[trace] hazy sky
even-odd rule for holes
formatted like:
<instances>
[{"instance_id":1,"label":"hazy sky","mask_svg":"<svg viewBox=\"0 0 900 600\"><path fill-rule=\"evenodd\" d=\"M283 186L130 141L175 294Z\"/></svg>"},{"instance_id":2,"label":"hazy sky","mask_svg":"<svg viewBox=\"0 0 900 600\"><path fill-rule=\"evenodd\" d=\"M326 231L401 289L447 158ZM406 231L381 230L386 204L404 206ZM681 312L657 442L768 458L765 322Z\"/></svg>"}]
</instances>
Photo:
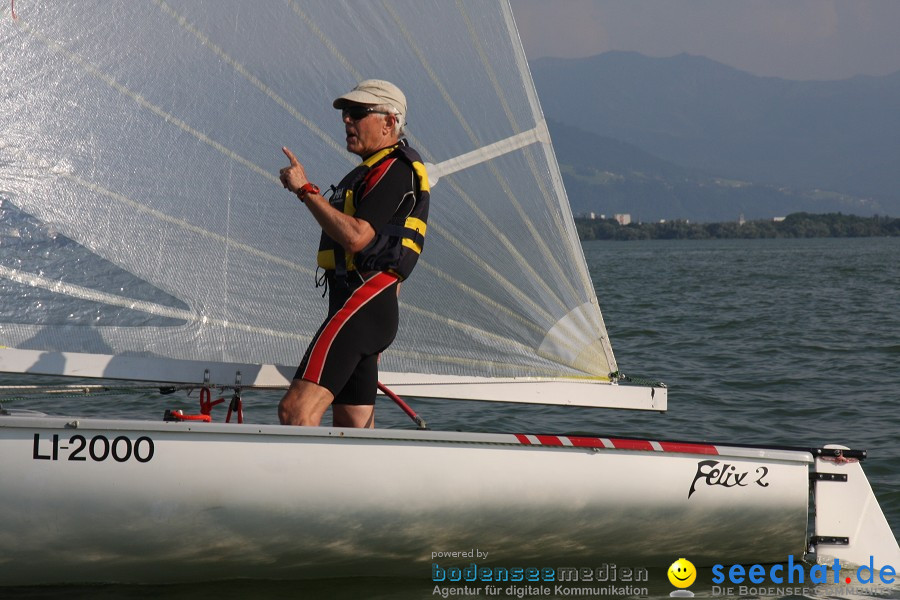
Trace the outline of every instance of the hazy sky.
<instances>
[{"instance_id":1,"label":"hazy sky","mask_svg":"<svg viewBox=\"0 0 900 600\"><path fill-rule=\"evenodd\" d=\"M528 59L546 56L585 57L612 50L629 50L656 57L670 56L684 52L703 56L755 74L795 79L840 79L860 74L883 75L900 70L900 0L510 0L513 8Z\"/></svg>"}]
</instances>

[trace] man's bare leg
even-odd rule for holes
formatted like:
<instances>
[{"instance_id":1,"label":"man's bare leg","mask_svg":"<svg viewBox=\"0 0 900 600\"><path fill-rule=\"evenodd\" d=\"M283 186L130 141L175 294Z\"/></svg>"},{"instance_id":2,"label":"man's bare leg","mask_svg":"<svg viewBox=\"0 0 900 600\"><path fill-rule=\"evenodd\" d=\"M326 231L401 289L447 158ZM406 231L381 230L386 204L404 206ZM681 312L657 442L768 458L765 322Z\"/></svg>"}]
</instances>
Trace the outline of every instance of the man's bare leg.
<instances>
[{"instance_id":1,"label":"man's bare leg","mask_svg":"<svg viewBox=\"0 0 900 600\"><path fill-rule=\"evenodd\" d=\"M374 405L360 405L332 404L333 422L333 426L339 427L374 428Z\"/></svg>"},{"instance_id":2,"label":"man's bare leg","mask_svg":"<svg viewBox=\"0 0 900 600\"><path fill-rule=\"evenodd\" d=\"M302 379L294 379L287 392L278 405L278 413L281 424L292 425L319 426L321 418L334 399L333 394L326 388Z\"/></svg>"}]
</instances>

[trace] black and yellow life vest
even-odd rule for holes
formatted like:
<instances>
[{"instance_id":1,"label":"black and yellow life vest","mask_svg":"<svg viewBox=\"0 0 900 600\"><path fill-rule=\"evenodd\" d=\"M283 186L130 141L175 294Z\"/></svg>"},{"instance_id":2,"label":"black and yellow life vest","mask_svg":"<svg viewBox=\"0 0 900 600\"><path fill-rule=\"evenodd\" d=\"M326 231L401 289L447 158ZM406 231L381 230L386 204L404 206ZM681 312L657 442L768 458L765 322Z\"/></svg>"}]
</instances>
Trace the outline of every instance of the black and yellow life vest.
<instances>
[{"instance_id":1,"label":"black and yellow life vest","mask_svg":"<svg viewBox=\"0 0 900 600\"><path fill-rule=\"evenodd\" d=\"M346 175L335 189L329 201L333 207L350 216L356 214L356 201L366 181L367 175L381 163L392 158L403 160L412 167L415 178L415 196L413 206L405 214L396 213L368 245L356 254L347 253L343 247L323 232L321 237L318 255L318 266L327 270L334 270L338 277L345 276L348 271L387 271L396 274L401 280L407 278L412 271L423 249L429 205L430 189L425 167L418 153L401 140L398 144L381 150L366 159Z\"/></svg>"}]
</instances>

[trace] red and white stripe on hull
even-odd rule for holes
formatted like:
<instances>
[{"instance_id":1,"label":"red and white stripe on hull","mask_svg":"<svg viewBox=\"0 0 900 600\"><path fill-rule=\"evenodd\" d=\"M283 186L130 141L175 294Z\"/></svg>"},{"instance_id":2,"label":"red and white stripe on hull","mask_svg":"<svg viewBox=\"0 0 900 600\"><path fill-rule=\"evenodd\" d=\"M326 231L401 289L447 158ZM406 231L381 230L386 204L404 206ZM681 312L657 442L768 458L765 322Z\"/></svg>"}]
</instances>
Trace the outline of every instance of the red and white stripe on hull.
<instances>
[{"instance_id":1,"label":"red and white stripe on hull","mask_svg":"<svg viewBox=\"0 0 900 600\"><path fill-rule=\"evenodd\" d=\"M643 440L636 439L553 435L515 434L516 438L524 445L557 446L648 451L716 455L721 454L715 445L698 443Z\"/></svg>"}]
</instances>

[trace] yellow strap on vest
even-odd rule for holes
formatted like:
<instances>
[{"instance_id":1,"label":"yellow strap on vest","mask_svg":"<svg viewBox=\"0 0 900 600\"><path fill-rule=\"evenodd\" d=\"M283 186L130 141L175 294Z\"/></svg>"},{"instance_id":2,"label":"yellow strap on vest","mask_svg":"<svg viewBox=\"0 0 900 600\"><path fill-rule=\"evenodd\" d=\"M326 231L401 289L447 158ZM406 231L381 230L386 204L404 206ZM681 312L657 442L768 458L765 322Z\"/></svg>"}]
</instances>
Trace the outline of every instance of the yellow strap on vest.
<instances>
[{"instance_id":1,"label":"yellow strap on vest","mask_svg":"<svg viewBox=\"0 0 900 600\"><path fill-rule=\"evenodd\" d=\"M430 183L428 177L426 168L424 164L420 162L416 161L411 164L418 178L421 191L428 192L430 193Z\"/></svg>"},{"instance_id":2,"label":"yellow strap on vest","mask_svg":"<svg viewBox=\"0 0 900 600\"><path fill-rule=\"evenodd\" d=\"M427 226L425 222L415 217L408 217L405 222L405 227L414 230L422 236L424 237L426 232ZM421 254L422 250L422 246L411 239L404 237L402 240L402 245L412 250L418 254Z\"/></svg>"},{"instance_id":3,"label":"yellow strap on vest","mask_svg":"<svg viewBox=\"0 0 900 600\"><path fill-rule=\"evenodd\" d=\"M377 152L360 163L370 167L395 150L400 144L395 144L395 145L385 148Z\"/></svg>"}]
</instances>

